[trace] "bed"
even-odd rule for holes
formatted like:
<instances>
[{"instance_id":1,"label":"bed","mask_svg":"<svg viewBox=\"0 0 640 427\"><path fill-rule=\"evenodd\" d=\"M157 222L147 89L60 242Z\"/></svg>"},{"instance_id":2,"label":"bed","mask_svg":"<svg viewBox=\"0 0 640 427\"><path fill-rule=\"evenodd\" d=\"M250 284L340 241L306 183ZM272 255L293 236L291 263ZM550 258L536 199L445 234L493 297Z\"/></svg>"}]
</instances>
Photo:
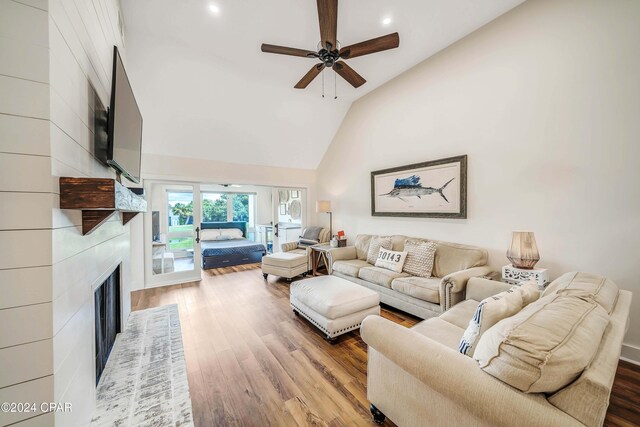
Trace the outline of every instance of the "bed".
<instances>
[{"instance_id":1,"label":"bed","mask_svg":"<svg viewBox=\"0 0 640 427\"><path fill-rule=\"evenodd\" d=\"M262 258L266 253L266 249L264 245L247 239L247 223L238 221L236 222L211 222L201 223L201 233L202 269L209 269L261 262ZM234 237L228 240L214 240L215 236L219 234L228 234Z\"/></svg>"}]
</instances>

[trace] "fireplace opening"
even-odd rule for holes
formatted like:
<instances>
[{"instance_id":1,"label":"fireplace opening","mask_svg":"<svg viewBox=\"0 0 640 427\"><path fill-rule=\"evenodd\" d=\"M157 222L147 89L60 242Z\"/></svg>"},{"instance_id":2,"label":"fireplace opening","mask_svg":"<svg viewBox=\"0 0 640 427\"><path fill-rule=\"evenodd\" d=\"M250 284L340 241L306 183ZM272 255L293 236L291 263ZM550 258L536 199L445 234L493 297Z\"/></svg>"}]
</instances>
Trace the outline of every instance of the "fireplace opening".
<instances>
[{"instance_id":1,"label":"fireplace opening","mask_svg":"<svg viewBox=\"0 0 640 427\"><path fill-rule=\"evenodd\" d=\"M120 273L119 265L104 282L98 287L94 293L95 315L95 344L96 384L98 384L103 371L107 363L108 358L115 341L117 334L121 332Z\"/></svg>"}]
</instances>

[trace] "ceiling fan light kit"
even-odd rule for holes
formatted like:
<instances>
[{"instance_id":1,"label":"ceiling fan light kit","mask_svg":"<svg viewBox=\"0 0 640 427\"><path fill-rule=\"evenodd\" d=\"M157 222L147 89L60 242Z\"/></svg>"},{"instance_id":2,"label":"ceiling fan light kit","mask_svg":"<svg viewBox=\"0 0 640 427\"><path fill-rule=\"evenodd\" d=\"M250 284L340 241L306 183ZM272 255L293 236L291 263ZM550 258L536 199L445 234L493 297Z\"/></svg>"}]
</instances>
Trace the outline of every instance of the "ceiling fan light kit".
<instances>
[{"instance_id":1,"label":"ceiling fan light kit","mask_svg":"<svg viewBox=\"0 0 640 427\"><path fill-rule=\"evenodd\" d=\"M262 52L295 56L317 59L321 62L313 66L293 88L304 89L326 68L331 68L355 88L361 87L367 81L344 61L349 59L399 47L399 36L397 32L344 47L341 47L337 39L337 20L338 0L317 0L317 5L321 40L318 44L317 51L313 51L267 44L262 44L261 48Z\"/></svg>"}]
</instances>

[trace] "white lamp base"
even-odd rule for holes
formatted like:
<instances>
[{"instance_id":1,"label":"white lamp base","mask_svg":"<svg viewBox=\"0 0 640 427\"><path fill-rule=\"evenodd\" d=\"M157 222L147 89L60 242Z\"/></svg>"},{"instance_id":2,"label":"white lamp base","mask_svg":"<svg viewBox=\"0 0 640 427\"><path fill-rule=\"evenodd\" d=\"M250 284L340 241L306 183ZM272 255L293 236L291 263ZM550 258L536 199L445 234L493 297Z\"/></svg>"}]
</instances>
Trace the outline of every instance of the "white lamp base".
<instances>
[{"instance_id":1,"label":"white lamp base","mask_svg":"<svg viewBox=\"0 0 640 427\"><path fill-rule=\"evenodd\" d=\"M516 285L520 285L524 282L532 280L536 282L539 287L543 288L549 283L549 278L548 269L541 268L529 269L522 269L514 267L512 265L502 266L502 278L505 282Z\"/></svg>"}]
</instances>

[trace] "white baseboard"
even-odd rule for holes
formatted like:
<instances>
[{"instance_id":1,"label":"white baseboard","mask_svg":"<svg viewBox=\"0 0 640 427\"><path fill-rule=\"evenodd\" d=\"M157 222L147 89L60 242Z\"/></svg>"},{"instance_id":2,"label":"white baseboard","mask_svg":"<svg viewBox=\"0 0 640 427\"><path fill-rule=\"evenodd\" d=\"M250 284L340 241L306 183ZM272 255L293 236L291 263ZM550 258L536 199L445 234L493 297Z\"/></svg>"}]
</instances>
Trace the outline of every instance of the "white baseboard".
<instances>
[{"instance_id":1,"label":"white baseboard","mask_svg":"<svg viewBox=\"0 0 640 427\"><path fill-rule=\"evenodd\" d=\"M622 348L621 355L620 359L640 366L640 347L629 344L624 344L623 342Z\"/></svg>"}]
</instances>

